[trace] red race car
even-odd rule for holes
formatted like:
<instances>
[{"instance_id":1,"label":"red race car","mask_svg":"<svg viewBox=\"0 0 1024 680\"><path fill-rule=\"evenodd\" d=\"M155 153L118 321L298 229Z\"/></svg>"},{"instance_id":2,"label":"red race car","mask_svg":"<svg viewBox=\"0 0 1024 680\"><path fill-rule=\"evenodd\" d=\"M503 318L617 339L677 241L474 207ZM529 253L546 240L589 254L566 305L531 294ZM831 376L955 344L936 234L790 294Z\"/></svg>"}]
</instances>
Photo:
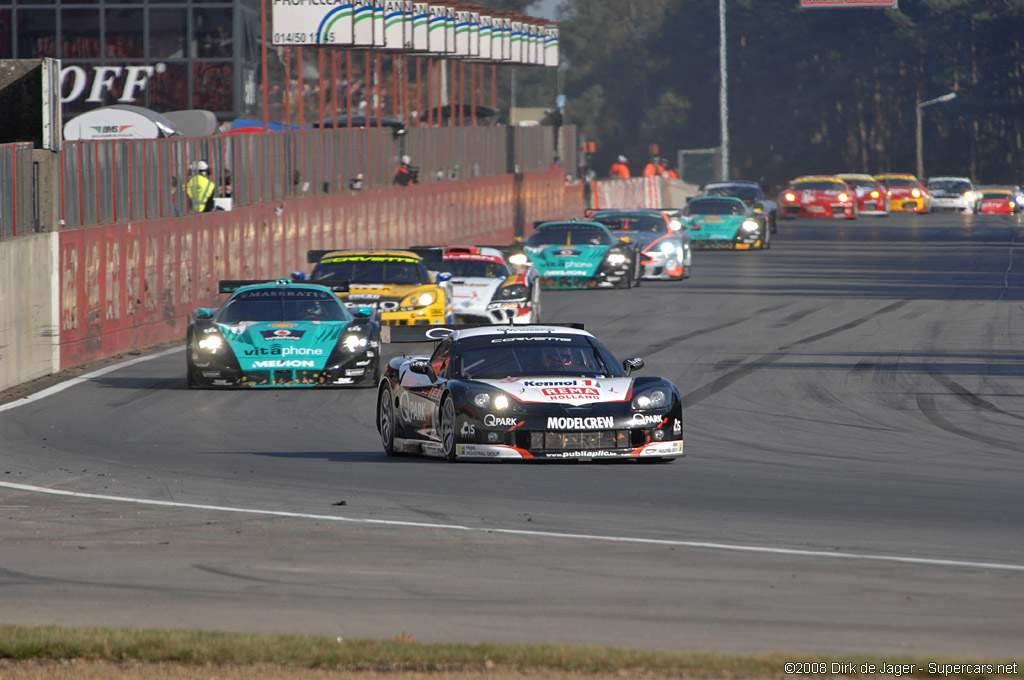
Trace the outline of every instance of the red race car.
<instances>
[{"instance_id":1,"label":"red race car","mask_svg":"<svg viewBox=\"0 0 1024 680\"><path fill-rule=\"evenodd\" d=\"M857 200L855 191L840 178L832 175L810 175L795 178L780 195L778 202L778 215L786 220L798 217L821 217L855 219L857 215Z\"/></svg>"},{"instance_id":2,"label":"red race car","mask_svg":"<svg viewBox=\"0 0 1024 680\"><path fill-rule=\"evenodd\" d=\"M982 187L977 191L980 195L977 212L984 214L1014 214L1019 209L1014 190L1010 187Z\"/></svg>"},{"instance_id":3,"label":"red race car","mask_svg":"<svg viewBox=\"0 0 1024 680\"><path fill-rule=\"evenodd\" d=\"M887 173L874 176L886 186L889 196L891 212L907 212L926 213L930 212L931 202L931 195L926 186L914 175L902 173Z\"/></svg>"},{"instance_id":4,"label":"red race car","mask_svg":"<svg viewBox=\"0 0 1024 680\"><path fill-rule=\"evenodd\" d=\"M887 216L889 212L889 201L886 187L871 174L844 173L837 176L848 184L854 191L857 198L857 210L859 215L870 215Z\"/></svg>"}]
</instances>

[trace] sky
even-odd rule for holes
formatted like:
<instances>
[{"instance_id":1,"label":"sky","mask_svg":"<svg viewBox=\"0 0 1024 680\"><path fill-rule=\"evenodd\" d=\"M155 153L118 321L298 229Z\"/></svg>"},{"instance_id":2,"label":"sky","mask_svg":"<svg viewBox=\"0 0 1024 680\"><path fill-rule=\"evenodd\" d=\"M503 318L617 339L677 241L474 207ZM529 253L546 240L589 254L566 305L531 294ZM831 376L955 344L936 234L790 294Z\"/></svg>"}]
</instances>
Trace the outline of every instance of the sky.
<instances>
[{"instance_id":1,"label":"sky","mask_svg":"<svg viewBox=\"0 0 1024 680\"><path fill-rule=\"evenodd\" d=\"M557 19L556 10L561 0L539 0L534 5L528 8L529 15L553 20Z\"/></svg>"}]
</instances>

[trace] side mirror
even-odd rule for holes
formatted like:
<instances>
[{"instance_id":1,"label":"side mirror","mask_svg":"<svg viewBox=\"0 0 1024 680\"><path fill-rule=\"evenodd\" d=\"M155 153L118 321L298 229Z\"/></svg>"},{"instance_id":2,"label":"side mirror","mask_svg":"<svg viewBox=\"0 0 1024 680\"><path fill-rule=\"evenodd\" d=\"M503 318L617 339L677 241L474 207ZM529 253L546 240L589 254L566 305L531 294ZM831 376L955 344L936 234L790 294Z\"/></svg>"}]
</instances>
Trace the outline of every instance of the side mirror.
<instances>
[{"instance_id":1,"label":"side mirror","mask_svg":"<svg viewBox=\"0 0 1024 680\"><path fill-rule=\"evenodd\" d=\"M622 362L623 367L626 371L628 375L643 368L646 364L642 358L628 358Z\"/></svg>"},{"instance_id":2,"label":"side mirror","mask_svg":"<svg viewBox=\"0 0 1024 680\"><path fill-rule=\"evenodd\" d=\"M292 280L297 281L303 281L307 280L307 273L300 271L296 271L291 274Z\"/></svg>"},{"instance_id":3,"label":"side mirror","mask_svg":"<svg viewBox=\"0 0 1024 680\"><path fill-rule=\"evenodd\" d=\"M375 311L373 307L361 306L352 310L354 316L360 318L372 319L375 315Z\"/></svg>"},{"instance_id":4,"label":"side mirror","mask_svg":"<svg viewBox=\"0 0 1024 680\"><path fill-rule=\"evenodd\" d=\"M409 370L413 373L426 376L432 380L435 378L431 363L426 360L417 360L410 363Z\"/></svg>"},{"instance_id":5,"label":"side mirror","mask_svg":"<svg viewBox=\"0 0 1024 680\"><path fill-rule=\"evenodd\" d=\"M514 243L521 243L523 240L521 236L517 236L513 238Z\"/></svg>"},{"instance_id":6,"label":"side mirror","mask_svg":"<svg viewBox=\"0 0 1024 680\"><path fill-rule=\"evenodd\" d=\"M450 280L453 278L453 274L449 272L438 272L436 279L436 283L440 284Z\"/></svg>"},{"instance_id":7,"label":"side mirror","mask_svg":"<svg viewBox=\"0 0 1024 680\"><path fill-rule=\"evenodd\" d=\"M626 236L620 237L620 242L628 244L629 242L630 244L630 237Z\"/></svg>"},{"instance_id":8,"label":"side mirror","mask_svg":"<svg viewBox=\"0 0 1024 680\"><path fill-rule=\"evenodd\" d=\"M214 316L214 310L207 308L196 308L193 313L194 319L198 321L201 320L211 320Z\"/></svg>"}]
</instances>

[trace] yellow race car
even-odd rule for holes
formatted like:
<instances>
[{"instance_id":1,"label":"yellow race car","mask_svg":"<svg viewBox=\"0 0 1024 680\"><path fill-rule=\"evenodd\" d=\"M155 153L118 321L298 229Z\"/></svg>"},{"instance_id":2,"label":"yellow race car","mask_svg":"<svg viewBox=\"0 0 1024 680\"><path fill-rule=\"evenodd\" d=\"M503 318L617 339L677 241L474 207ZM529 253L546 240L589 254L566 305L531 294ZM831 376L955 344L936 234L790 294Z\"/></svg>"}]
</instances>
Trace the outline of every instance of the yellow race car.
<instances>
[{"instance_id":1,"label":"yellow race car","mask_svg":"<svg viewBox=\"0 0 1024 680\"><path fill-rule=\"evenodd\" d=\"M313 250L307 252L307 260L316 265L307 279L313 282L321 280L345 280L349 282L349 291L336 293L348 308L370 308L376 311L381 323L385 325L437 325L453 323L453 305L448 282L452 274L442 273L432 276L418 254L400 250Z\"/></svg>"}]
</instances>

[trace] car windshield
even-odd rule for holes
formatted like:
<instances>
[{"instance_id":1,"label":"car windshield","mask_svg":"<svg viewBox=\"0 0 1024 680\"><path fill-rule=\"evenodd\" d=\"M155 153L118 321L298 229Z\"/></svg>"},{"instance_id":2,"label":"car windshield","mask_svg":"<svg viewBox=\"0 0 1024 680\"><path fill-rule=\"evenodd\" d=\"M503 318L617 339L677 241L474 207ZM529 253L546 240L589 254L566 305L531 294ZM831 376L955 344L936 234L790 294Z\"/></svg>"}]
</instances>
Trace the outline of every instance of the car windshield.
<instances>
[{"instance_id":1,"label":"car windshield","mask_svg":"<svg viewBox=\"0 0 1024 680\"><path fill-rule=\"evenodd\" d=\"M695 199L689 203L687 210L690 215L738 215L745 214L745 210L744 205L733 200L712 199Z\"/></svg>"},{"instance_id":2,"label":"car windshield","mask_svg":"<svg viewBox=\"0 0 1024 680\"><path fill-rule=\"evenodd\" d=\"M611 239L609 234L605 229L591 224L581 223L565 223L561 224L547 225L537 229L527 240L526 245L534 247L546 245L583 245L606 246L611 245Z\"/></svg>"},{"instance_id":3,"label":"car windshield","mask_svg":"<svg viewBox=\"0 0 1024 680\"><path fill-rule=\"evenodd\" d=\"M759 200L763 198L760 188L754 185L742 184L719 184L705 186L705 195L714 196L731 196L739 198L749 202Z\"/></svg>"},{"instance_id":4,"label":"car windshield","mask_svg":"<svg viewBox=\"0 0 1024 680\"><path fill-rule=\"evenodd\" d=\"M844 182L833 180L809 180L796 182L792 185L792 189L800 191L806 190L842 191L847 188Z\"/></svg>"},{"instance_id":5,"label":"car windshield","mask_svg":"<svg viewBox=\"0 0 1024 680\"><path fill-rule=\"evenodd\" d=\"M404 257L372 256L347 256L323 259L315 267L311 276L311 280L347 280L351 284L378 284L423 285L432 283L429 273L421 260Z\"/></svg>"},{"instance_id":6,"label":"car windshield","mask_svg":"<svg viewBox=\"0 0 1024 680\"><path fill-rule=\"evenodd\" d=\"M640 232L658 234L667 234L669 230L666 220L661 214L640 214L617 214L599 215L592 217L593 221L603 224L621 236L630 233Z\"/></svg>"},{"instance_id":7,"label":"car windshield","mask_svg":"<svg viewBox=\"0 0 1024 680\"><path fill-rule=\"evenodd\" d=\"M867 178L844 178L844 180L848 185L859 188L865 188L872 189L877 187L878 182L873 179Z\"/></svg>"},{"instance_id":8,"label":"car windshield","mask_svg":"<svg viewBox=\"0 0 1024 680\"><path fill-rule=\"evenodd\" d=\"M330 321L337 322L349 320L349 316L337 298L331 292L309 289L294 289L285 291L270 289L259 289L239 292L231 298L218 314L217 323L232 324L247 322Z\"/></svg>"},{"instance_id":9,"label":"car windshield","mask_svg":"<svg viewBox=\"0 0 1024 680\"><path fill-rule=\"evenodd\" d=\"M500 379L512 377L537 376L622 377L625 372L610 351L591 337L579 335L553 335L533 336L525 334L513 336L506 335L468 338L457 343L454 365L455 377L463 379Z\"/></svg>"},{"instance_id":10,"label":"car windshield","mask_svg":"<svg viewBox=\"0 0 1024 680\"><path fill-rule=\"evenodd\" d=\"M1008 190L982 190L982 198L987 199L1001 199L1010 200L1012 197L1012 192Z\"/></svg>"},{"instance_id":11,"label":"car windshield","mask_svg":"<svg viewBox=\"0 0 1024 680\"><path fill-rule=\"evenodd\" d=\"M958 193L964 193L971 190L971 184L963 180L932 180L928 182L929 189L939 191Z\"/></svg>"},{"instance_id":12,"label":"car windshield","mask_svg":"<svg viewBox=\"0 0 1024 680\"><path fill-rule=\"evenodd\" d=\"M882 181L887 187L917 187L918 183L914 180L905 178L883 178Z\"/></svg>"},{"instance_id":13,"label":"car windshield","mask_svg":"<svg viewBox=\"0 0 1024 680\"><path fill-rule=\"evenodd\" d=\"M454 277L475 278L507 278L510 274L505 264L492 260L446 259L444 261L434 263L434 267L438 271L451 273Z\"/></svg>"}]
</instances>

